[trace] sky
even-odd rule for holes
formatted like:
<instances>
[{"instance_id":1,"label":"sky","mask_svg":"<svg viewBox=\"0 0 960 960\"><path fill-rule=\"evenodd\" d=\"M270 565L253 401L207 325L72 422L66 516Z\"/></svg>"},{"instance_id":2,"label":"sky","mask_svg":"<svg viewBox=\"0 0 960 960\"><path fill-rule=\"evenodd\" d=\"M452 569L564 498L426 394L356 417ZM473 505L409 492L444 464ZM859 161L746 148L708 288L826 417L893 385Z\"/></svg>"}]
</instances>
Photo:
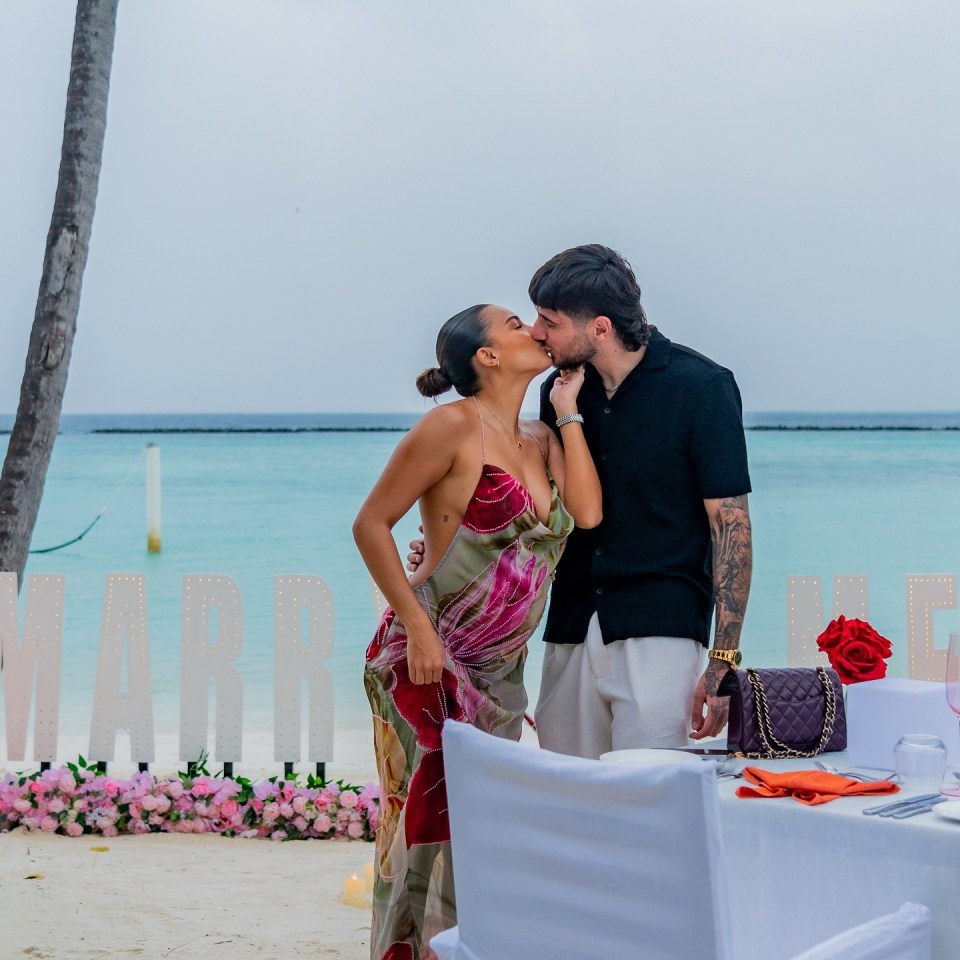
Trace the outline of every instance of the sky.
<instances>
[{"instance_id":1,"label":"sky","mask_svg":"<svg viewBox=\"0 0 960 960\"><path fill-rule=\"evenodd\" d=\"M734 370L748 411L957 410L960 348L960 57L960 6L951 0L483 0L121 0L99 195L64 408L65 413L170 412L420 411L415 374L434 363L435 334L446 318L475 302L501 303L534 320L526 289L532 272L554 253L578 243L603 242L621 251L635 267L649 318L666 334ZM71 0L0 0L0 413L15 412L56 184L74 12Z\"/></svg>"}]
</instances>

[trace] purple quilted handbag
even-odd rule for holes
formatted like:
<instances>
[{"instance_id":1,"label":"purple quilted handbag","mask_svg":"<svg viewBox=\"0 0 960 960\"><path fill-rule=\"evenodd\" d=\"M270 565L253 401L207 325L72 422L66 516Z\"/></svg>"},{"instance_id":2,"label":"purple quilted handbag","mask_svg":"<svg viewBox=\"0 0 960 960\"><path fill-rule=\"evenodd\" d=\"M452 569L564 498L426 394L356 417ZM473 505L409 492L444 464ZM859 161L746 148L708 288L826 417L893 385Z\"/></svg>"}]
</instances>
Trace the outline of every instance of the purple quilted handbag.
<instances>
[{"instance_id":1,"label":"purple quilted handbag","mask_svg":"<svg viewBox=\"0 0 960 960\"><path fill-rule=\"evenodd\" d=\"M730 697L728 732L728 751L752 758L812 757L824 752L846 749L846 726L842 688L837 673L832 669L818 668L779 668L730 670L720 684L718 695Z\"/></svg>"}]
</instances>

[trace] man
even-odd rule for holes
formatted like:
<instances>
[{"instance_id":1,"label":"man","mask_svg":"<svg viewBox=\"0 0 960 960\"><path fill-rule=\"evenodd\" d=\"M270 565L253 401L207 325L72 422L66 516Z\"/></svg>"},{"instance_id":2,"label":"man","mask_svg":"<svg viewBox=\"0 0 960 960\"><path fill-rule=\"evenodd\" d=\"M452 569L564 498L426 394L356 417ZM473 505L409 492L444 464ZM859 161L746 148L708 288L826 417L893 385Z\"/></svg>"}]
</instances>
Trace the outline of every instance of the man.
<instances>
[{"instance_id":1,"label":"man","mask_svg":"<svg viewBox=\"0 0 960 960\"><path fill-rule=\"evenodd\" d=\"M612 749L677 746L720 733L727 720L727 699L715 696L722 676L739 665L739 642L752 571L752 543L747 498L750 489L740 396L732 373L691 349L672 342L647 323L633 269L614 251L602 245L585 245L559 253L536 272L528 290L538 313L533 332L560 370L587 364L587 377L577 401L603 490L603 522L595 529L573 531L557 570L547 617L542 685L535 718L542 747L590 758ZM558 370L543 384L540 418L556 429L548 394ZM701 676L701 664L715 611L714 644Z\"/></svg>"},{"instance_id":2,"label":"man","mask_svg":"<svg viewBox=\"0 0 960 960\"><path fill-rule=\"evenodd\" d=\"M528 289L538 314L532 331L559 369L542 385L540 417L559 433L548 395L558 371L586 364L586 379L577 399L584 431L601 479L604 519L597 528L572 532L555 574L545 632L546 647L536 721L541 746L559 752L592 758L613 749L677 746L719 734L727 722L728 700L715 696L722 677L740 664L739 643L752 572L752 541L747 499L750 488L740 395L731 372L685 346L671 342L647 322L634 272L620 254L603 245L584 245L559 253L536 272ZM715 631L705 670L701 667L714 613ZM413 543L409 559L414 570L423 544Z\"/></svg>"}]
</instances>

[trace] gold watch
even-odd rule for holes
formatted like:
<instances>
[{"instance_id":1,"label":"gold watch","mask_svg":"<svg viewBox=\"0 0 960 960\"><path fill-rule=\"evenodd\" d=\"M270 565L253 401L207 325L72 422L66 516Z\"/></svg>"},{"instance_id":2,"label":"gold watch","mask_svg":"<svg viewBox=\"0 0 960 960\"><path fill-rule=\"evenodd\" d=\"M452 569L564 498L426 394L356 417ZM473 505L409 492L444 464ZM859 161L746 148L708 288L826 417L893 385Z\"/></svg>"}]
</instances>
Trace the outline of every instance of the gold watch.
<instances>
[{"instance_id":1,"label":"gold watch","mask_svg":"<svg viewBox=\"0 0 960 960\"><path fill-rule=\"evenodd\" d=\"M714 649L708 650L708 658L723 661L729 665L731 669L737 669L740 665L742 661L742 652L738 649Z\"/></svg>"}]
</instances>

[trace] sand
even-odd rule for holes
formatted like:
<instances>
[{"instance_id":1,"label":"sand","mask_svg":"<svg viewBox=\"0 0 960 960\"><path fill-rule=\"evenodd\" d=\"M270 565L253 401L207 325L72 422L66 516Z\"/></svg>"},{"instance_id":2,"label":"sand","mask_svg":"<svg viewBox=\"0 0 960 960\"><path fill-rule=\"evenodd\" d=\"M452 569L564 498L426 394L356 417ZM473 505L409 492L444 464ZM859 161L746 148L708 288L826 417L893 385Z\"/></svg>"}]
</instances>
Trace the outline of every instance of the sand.
<instances>
[{"instance_id":1,"label":"sand","mask_svg":"<svg viewBox=\"0 0 960 960\"><path fill-rule=\"evenodd\" d=\"M342 903L343 880L373 862L374 844L365 841L325 840L290 842L173 834L71 838L18 829L0 836L0 957L46 960L95 960L134 957L178 960L311 957L341 960L366 960L369 956L369 911ZM327 777L361 784L377 779L369 730L338 730ZM244 761L235 771L251 777L275 775L281 768L272 761L272 734L255 732L244 737ZM150 769L160 775L178 767L176 736L157 737L157 761ZM134 769L125 737L121 737L110 773L127 777ZM61 736L61 755L67 760L86 750L87 736ZM34 762L0 760L0 769L37 769ZM297 770L312 770L309 764L297 764ZM212 773L221 766L211 761Z\"/></svg>"},{"instance_id":2,"label":"sand","mask_svg":"<svg viewBox=\"0 0 960 960\"><path fill-rule=\"evenodd\" d=\"M119 960L123 957L230 960L312 957L328 960L367 960L370 954L370 912L342 902L344 878L363 875L363 865L373 862L374 844L361 840L313 840L284 842L164 833L110 838L91 836L72 838L19 829L0 835L0 957L45 960ZM327 765L327 777L362 785L377 778L370 728L336 728L333 759ZM273 761L273 735L264 730L244 733L244 761L234 771L249 777L273 776L283 768ZM158 734L153 772L161 776L178 768L176 735ZM137 768L130 760L129 738L121 735L110 773L126 777ZM60 736L60 754L67 761L86 751L88 736L85 732ZM0 770L36 770L35 762L0 759ZM523 741L536 744L536 734L524 725ZM312 771L312 764L303 763L296 770ZM221 768L215 760L210 763L211 773Z\"/></svg>"},{"instance_id":3,"label":"sand","mask_svg":"<svg viewBox=\"0 0 960 960\"><path fill-rule=\"evenodd\" d=\"M156 834L105 839L95 836L72 838L19 829L0 836L0 957L40 960L116 960L123 958L190 960L232 960L311 957L329 960L366 960L369 956L369 911L342 903L343 880L373 861L374 845L366 841L320 840L281 843L204 835ZM371 739L368 730L338 729L328 776L362 784L376 778ZM248 776L276 774L271 735L254 733L244 739L244 763L236 771ZM156 773L176 769L176 739L158 736ZM132 772L128 749L122 737L110 772L122 777ZM85 736L60 738L64 759L85 750ZM0 761L0 769L35 769L35 763ZM535 734L525 727L524 740L535 743Z\"/></svg>"},{"instance_id":4,"label":"sand","mask_svg":"<svg viewBox=\"0 0 960 960\"><path fill-rule=\"evenodd\" d=\"M19 830L0 836L0 956L65 960L138 957L180 960L308 957L365 960L369 957L369 911L341 903L342 879L354 873L362 877L362 864L372 862L374 845L365 841L323 840L281 843L203 835L156 834L105 839L94 837L70 838Z\"/></svg>"}]
</instances>

